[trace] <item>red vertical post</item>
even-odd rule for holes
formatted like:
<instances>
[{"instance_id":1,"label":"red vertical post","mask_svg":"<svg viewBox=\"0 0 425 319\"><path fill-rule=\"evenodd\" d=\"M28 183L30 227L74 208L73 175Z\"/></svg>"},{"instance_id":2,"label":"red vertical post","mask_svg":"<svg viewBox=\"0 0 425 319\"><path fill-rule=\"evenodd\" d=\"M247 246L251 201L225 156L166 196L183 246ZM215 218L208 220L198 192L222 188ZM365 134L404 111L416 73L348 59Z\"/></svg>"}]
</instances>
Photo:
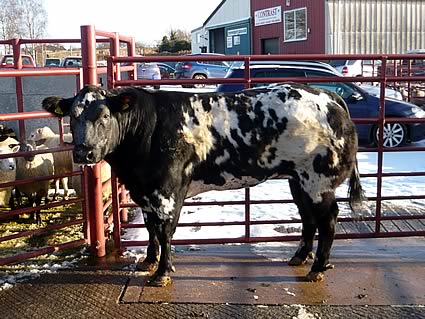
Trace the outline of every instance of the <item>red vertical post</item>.
<instances>
[{"instance_id":1,"label":"red vertical post","mask_svg":"<svg viewBox=\"0 0 425 319\"><path fill-rule=\"evenodd\" d=\"M115 36L113 40L114 45L113 46L113 55L116 56L120 56L120 42L119 35L117 32L113 34L115 35ZM115 73L116 71L115 79L119 81L121 78L120 64L118 62L115 66Z\"/></svg>"},{"instance_id":2,"label":"red vertical post","mask_svg":"<svg viewBox=\"0 0 425 319\"><path fill-rule=\"evenodd\" d=\"M118 186L116 175L112 171L111 177L112 197L112 202L113 224L114 226L113 231L114 247L117 252L121 253L122 248L121 245L121 226L119 210Z\"/></svg>"},{"instance_id":3,"label":"red vertical post","mask_svg":"<svg viewBox=\"0 0 425 319\"><path fill-rule=\"evenodd\" d=\"M92 231L90 232L91 238L91 244L92 252L98 257L102 257L106 255L103 207L102 193L101 168L101 164L96 164L96 165L87 169L88 177L88 188L86 194L89 196L85 199L88 201L90 223ZM81 41L83 84L86 85L97 85L96 58L96 34L94 26L81 26Z\"/></svg>"},{"instance_id":4,"label":"red vertical post","mask_svg":"<svg viewBox=\"0 0 425 319\"><path fill-rule=\"evenodd\" d=\"M15 80L15 86L17 102L17 112L24 112L23 92L22 77L16 75ZM12 39L12 45L14 60L14 68L18 69L22 69L22 59L20 49L20 44L19 39ZM26 140L25 124L24 120L19 120L19 134L21 142Z\"/></svg>"},{"instance_id":5,"label":"red vertical post","mask_svg":"<svg viewBox=\"0 0 425 319\"><path fill-rule=\"evenodd\" d=\"M250 58L249 56L244 59L244 77L245 81L244 83L245 89L251 88L251 84L250 67Z\"/></svg>"},{"instance_id":6,"label":"red vertical post","mask_svg":"<svg viewBox=\"0 0 425 319\"><path fill-rule=\"evenodd\" d=\"M128 56L134 56L136 55L136 51L135 40L133 37L131 40L131 43L127 43L127 46ZM129 72L129 79L136 80L137 80L137 71L135 68L134 71ZM136 66L134 65L136 64L132 63L133 68Z\"/></svg>"},{"instance_id":7,"label":"red vertical post","mask_svg":"<svg viewBox=\"0 0 425 319\"><path fill-rule=\"evenodd\" d=\"M378 128L379 126L378 143L378 151L377 162L378 166L377 171L377 189L376 210L376 214L375 235L379 235L381 228L381 220L382 198L382 184L383 162L383 142L385 119L385 90L386 84L387 62L387 57L383 57L381 67L383 71L381 75L380 88L380 98L379 117Z\"/></svg>"},{"instance_id":8,"label":"red vertical post","mask_svg":"<svg viewBox=\"0 0 425 319\"><path fill-rule=\"evenodd\" d=\"M251 224L250 209L251 202L250 195L250 188L245 188L245 242L250 242L250 228Z\"/></svg>"}]
</instances>

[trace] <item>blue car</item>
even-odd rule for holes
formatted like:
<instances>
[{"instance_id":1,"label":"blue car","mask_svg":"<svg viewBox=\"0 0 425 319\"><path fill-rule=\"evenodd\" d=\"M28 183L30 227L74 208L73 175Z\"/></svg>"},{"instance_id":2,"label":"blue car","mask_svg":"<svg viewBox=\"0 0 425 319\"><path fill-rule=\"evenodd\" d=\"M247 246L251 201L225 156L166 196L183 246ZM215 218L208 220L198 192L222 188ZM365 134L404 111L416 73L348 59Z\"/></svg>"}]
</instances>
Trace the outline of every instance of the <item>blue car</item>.
<instances>
[{"instance_id":1,"label":"blue car","mask_svg":"<svg viewBox=\"0 0 425 319\"><path fill-rule=\"evenodd\" d=\"M175 79L197 79L220 78L224 78L229 69L230 64L225 61L211 61L207 62L193 61L188 62L180 62L176 64L175 69ZM191 54L187 56L192 56L195 58L201 56L225 56L220 54L206 53L204 54ZM197 84L193 86L189 85L183 85L183 87L192 87L201 88L205 87L205 84Z\"/></svg>"},{"instance_id":2,"label":"blue car","mask_svg":"<svg viewBox=\"0 0 425 319\"><path fill-rule=\"evenodd\" d=\"M281 78L290 77L336 77L340 75L332 70L325 67L321 64L314 66L314 62L295 62L290 65L271 62L268 65L263 63L250 65L250 74L251 78L254 82L252 87L268 85L264 83L255 83L256 79L277 77ZM358 86L352 83L344 83L330 82L328 83L310 83L311 86L323 88L333 91L340 95L344 99L348 106L352 118L377 118L378 116L380 99ZM383 145L388 148L401 146L411 142L419 141L425 139L425 123L386 123L384 126L384 138ZM425 111L413 104L395 99L385 98L385 116L388 118L425 118ZM368 145L377 145L378 128L376 124L356 124L360 143ZM222 84L217 87L217 92L236 92L244 89L244 84ZM225 78L244 78L244 67L237 67L230 69Z\"/></svg>"}]
</instances>

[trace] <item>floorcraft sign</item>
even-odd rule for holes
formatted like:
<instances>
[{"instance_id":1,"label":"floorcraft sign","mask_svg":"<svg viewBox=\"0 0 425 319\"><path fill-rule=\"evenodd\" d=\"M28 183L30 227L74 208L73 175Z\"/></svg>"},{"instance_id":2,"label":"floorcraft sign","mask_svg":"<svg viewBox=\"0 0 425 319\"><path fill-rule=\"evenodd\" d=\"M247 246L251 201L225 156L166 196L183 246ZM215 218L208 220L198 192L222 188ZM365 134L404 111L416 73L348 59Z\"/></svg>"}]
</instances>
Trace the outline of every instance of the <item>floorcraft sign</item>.
<instances>
[{"instance_id":1,"label":"floorcraft sign","mask_svg":"<svg viewBox=\"0 0 425 319\"><path fill-rule=\"evenodd\" d=\"M275 6L277 7L273 7L255 11L255 16L254 22L255 26L258 26L270 24L279 23L282 21L281 6Z\"/></svg>"}]
</instances>

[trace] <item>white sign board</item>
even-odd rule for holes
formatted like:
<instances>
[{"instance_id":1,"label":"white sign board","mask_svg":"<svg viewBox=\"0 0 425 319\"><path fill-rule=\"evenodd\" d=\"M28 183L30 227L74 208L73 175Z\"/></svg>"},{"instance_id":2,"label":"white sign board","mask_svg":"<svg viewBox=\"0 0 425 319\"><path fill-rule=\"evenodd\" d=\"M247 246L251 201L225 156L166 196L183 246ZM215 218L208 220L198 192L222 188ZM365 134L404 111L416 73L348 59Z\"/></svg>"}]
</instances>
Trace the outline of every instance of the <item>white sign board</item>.
<instances>
[{"instance_id":1,"label":"white sign board","mask_svg":"<svg viewBox=\"0 0 425 319\"><path fill-rule=\"evenodd\" d=\"M244 28L240 28L236 29L228 30L228 36L232 36L243 35L247 34L247 29L245 26Z\"/></svg>"},{"instance_id":2,"label":"white sign board","mask_svg":"<svg viewBox=\"0 0 425 319\"><path fill-rule=\"evenodd\" d=\"M267 25L270 24L279 23L282 21L281 6L275 6L277 7L273 7L260 10L256 11L255 12L254 22L255 26Z\"/></svg>"},{"instance_id":3,"label":"white sign board","mask_svg":"<svg viewBox=\"0 0 425 319\"><path fill-rule=\"evenodd\" d=\"M227 37L227 48L232 48L233 46L233 38L231 37Z\"/></svg>"}]
</instances>

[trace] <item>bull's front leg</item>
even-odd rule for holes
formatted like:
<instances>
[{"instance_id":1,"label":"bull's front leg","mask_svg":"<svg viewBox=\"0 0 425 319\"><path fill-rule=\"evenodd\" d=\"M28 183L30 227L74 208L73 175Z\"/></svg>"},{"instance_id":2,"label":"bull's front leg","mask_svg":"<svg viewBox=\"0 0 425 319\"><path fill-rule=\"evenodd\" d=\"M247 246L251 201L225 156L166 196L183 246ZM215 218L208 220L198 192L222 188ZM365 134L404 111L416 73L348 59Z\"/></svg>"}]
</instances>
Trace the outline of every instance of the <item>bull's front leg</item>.
<instances>
[{"instance_id":1,"label":"bull's front leg","mask_svg":"<svg viewBox=\"0 0 425 319\"><path fill-rule=\"evenodd\" d=\"M147 253L146 257L142 262L138 262L136 266L137 270L149 272L153 272L157 269L159 260L159 243L156 232L156 227L154 226L158 223L157 219L156 221L157 217L154 213L143 212L144 221L149 234L149 243L147 249Z\"/></svg>"},{"instance_id":2,"label":"bull's front leg","mask_svg":"<svg viewBox=\"0 0 425 319\"><path fill-rule=\"evenodd\" d=\"M148 282L148 285L152 286L163 287L172 283L171 276L171 272L175 271L172 260L171 247L171 241L177 225L184 198L183 191L181 195L174 193L168 196L160 194L157 196L159 206L154 210L156 213L156 217L154 220L154 227L156 236L160 246L160 256L157 270L152 276Z\"/></svg>"}]
</instances>

